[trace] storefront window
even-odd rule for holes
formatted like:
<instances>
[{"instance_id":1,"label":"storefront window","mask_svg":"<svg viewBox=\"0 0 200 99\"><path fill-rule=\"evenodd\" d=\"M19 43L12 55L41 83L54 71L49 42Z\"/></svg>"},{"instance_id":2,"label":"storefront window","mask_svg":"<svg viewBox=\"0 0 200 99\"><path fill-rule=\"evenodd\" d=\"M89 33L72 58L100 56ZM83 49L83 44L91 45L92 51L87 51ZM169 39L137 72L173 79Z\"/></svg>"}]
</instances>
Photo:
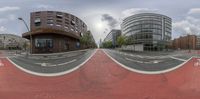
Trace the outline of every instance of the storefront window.
<instances>
[{"instance_id":1,"label":"storefront window","mask_svg":"<svg viewBox=\"0 0 200 99\"><path fill-rule=\"evenodd\" d=\"M40 48L52 48L53 46L53 40L51 39L42 39L40 38L38 39L39 38L35 39L35 47Z\"/></svg>"}]
</instances>

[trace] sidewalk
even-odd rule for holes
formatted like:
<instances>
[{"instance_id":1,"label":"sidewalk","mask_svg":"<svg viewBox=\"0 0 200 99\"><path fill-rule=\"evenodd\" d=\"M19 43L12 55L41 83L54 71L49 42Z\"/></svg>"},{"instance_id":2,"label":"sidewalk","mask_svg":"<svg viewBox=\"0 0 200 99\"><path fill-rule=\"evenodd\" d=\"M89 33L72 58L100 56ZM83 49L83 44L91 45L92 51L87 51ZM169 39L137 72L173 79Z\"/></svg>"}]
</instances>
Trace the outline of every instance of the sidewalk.
<instances>
[{"instance_id":1,"label":"sidewalk","mask_svg":"<svg viewBox=\"0 0 200 99\"><path fill-rule=\"evenodd\" d=\"M7 60L2 61L7 65L3 68L0 68L0 97L3 99L15 99L13 98L22 99L199 99L200 95L200 67L194 67L193 64L195 59L191 60L182 67L174 71L168 73L155 75L146 75L128 71L117 64L110 59L102 50L98 50L94 56L79 69L69 74L61 76L55 77L41 77L28 74L23 72L16 68Z\"/></svg>"}]
</instances>

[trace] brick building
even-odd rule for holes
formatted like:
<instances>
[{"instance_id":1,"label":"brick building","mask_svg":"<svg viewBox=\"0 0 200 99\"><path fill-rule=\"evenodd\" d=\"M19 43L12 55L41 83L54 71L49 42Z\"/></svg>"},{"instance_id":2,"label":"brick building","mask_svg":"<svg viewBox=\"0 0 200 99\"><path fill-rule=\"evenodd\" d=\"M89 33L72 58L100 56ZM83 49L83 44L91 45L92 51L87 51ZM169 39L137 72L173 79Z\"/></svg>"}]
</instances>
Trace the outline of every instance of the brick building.
<instances>
[{"instance_id":1,"label":"brick building","mask_svg":"<svg viewBox=\"0 0 200 99\"><path fill-rule=\"evenodd\" d=\"M182 36L178 38L174 39L172 43L173 49L184 49L182 50L187 49L193 49L193 50L197 49L196 45L197 41L197 36L195 35L189 35L185 36Z\"/></svg>"},{"instance_id":2,"label":"brick building","mask_svg":"<svg viewBox=\"0 0 200 99\"><path fill-rule=\"evenodd\" d=\"M24 32L22 36L25 38L30 39L30 33L32 37L32 53L48 53L63 52L72 50L76 50L80 49L80 37L87 31L87 27L85 23L80 19L72 14L54 11L41 11L37 12L32 12L31 15L30 22L30 32L25 33Z\"/></svg>"}]
</instances>

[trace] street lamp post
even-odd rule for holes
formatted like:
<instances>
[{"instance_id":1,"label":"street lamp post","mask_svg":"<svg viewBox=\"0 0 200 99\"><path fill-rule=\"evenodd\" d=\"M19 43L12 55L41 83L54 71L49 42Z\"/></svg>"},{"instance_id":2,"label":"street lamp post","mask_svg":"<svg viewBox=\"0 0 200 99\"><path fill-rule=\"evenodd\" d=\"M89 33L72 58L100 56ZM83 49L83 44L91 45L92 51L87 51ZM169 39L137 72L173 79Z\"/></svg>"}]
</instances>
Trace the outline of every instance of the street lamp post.
<instances>
[{"instance_id":1,"label":"street lamp post","mask_svg":"<svg viewBox=\"0 0 200 99\"><path fill-rule=\"evenodd\" d=\"M22 21L23 21L23 22L25 25L29 33L31 31L30 30L27 24L23 18L19 17L18 19ZM32 37L31 33L28 34L30 34L30 54L32 54Z\"/></svg>"}]
</instances>

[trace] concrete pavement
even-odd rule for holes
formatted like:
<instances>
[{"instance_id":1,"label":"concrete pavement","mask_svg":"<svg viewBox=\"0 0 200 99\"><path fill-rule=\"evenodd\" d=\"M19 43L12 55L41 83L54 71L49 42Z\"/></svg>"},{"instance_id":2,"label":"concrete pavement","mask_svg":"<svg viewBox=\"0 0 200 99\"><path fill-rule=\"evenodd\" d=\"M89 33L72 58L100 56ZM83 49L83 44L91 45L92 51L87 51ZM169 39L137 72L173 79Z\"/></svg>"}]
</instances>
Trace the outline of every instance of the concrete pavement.
<instances>
[{"instance_id":1,"label":"concrete pavement","mask_svg":"<svg viewBox=\"0 0 200 99\"><path fill-rule=\"evenodd\" d=\"M97 50L93 57L87 61L83 66L75 71L65 75L53 77L44 77L32 75L24 72L18 69L6 59L1 59L5 65L4 67L0 68L0 97L3 99L58 99L199 99L200 95L199 93L200 91L200 66L194 66L197 60L196 57L192 59L185 64L179 68L173 71L165 73L152 75L142 74L134 72L127 70L120 66L111 59L101 50Z\"/></svg>"}]
</instances>

